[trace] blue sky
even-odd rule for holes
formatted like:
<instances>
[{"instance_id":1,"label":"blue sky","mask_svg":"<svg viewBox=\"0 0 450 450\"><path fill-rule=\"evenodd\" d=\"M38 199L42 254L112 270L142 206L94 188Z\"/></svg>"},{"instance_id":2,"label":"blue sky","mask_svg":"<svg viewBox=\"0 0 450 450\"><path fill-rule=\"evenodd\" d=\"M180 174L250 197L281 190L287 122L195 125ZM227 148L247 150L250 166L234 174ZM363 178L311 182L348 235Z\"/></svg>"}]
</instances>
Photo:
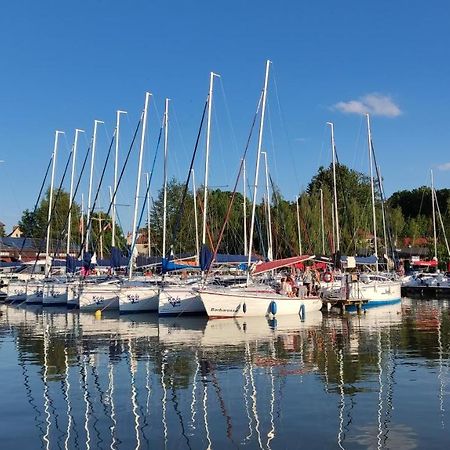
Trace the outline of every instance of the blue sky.
<instances>
[{"instance_id":1,"label":"blue sky","mask_svg":"<svg viewBox=\"0 0 450 450\"><path fill-rule=\"evenodd\" d=\"M272 60L268 115L264 144L269 156L270 171L286 198L292 199L308 182L319 166L330 164L329 131L324 122L335 122L336 142L341 161L360 171L367 171L366 137L362 112L371 111L373 137L388 195L396 190L416 187L429 182L429 169L434 167L437 188L450 186L450 92L448 84L450 77L450 5L444 0L431 1L405 0L368 2L359 0L301 2L297 1L157 1L144 0L16 1L5 5L0 16L0 43L2 63L0 74L0 178L0 218L10 230L25 208L32 209L52 148L55 129L64 130L58 162L59 175L71 145L75 127L87 130L78 151L83 152L92 133L94 118L106 121L99 133L97 176L115 125L115 111L122 108L129 113L123 120L123 153L143 106L145 90L153 92L145 160L147 171L152 158L165 97L171 97L169 174L184 179L207 92L210 70L222 75L216 83L212 137L210 184L231 187L263 82L265 59ZM124 205L132 204L137 165L134 157L118 199ZM120 206L121 221L128 229L132 214L130 206ZM203 146L196 168L198 185L203 178ZM162 165L159 159L152 190L160 188ZM107 204L107 192L103 191L101 207ZM83 181L82 191L87 197L87 180ZM109 169L109 185L113 178ZM253 156L248 163L253 168Z\"/></svg>"}]
</instances>

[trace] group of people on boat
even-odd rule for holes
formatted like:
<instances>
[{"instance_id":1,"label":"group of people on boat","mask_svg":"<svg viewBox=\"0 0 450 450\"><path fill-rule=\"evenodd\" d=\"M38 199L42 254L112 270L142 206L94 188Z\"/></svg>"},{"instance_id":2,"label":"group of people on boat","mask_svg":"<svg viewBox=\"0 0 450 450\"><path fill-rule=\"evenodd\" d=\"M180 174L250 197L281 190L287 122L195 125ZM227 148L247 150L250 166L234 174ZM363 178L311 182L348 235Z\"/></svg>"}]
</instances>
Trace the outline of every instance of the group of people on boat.
<instances>
[{"instance_id":1,"label":"group of people on boat","mask_svg":"<svg viewBox=\"0 0 450 450\"><path fill-rule=\"evenodd\" d=\"M317 270L313 270L307 265L302 273L300 271L296 274L290 273L281 278L278 292L282 295L286 295L289 297L308 297L317 295L320 288L320 275Z\"/></svg>"}]
</instances>

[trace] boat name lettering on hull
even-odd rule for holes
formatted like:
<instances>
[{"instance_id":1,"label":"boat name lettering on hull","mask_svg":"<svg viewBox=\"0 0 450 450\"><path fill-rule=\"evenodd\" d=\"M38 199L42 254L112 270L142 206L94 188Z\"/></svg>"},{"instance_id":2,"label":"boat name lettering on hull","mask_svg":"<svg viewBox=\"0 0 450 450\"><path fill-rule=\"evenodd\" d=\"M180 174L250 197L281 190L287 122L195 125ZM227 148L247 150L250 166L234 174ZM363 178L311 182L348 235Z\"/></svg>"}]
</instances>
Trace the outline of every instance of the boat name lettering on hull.
<instances>
[{"instance_id":1,"label":"boat name lettering on hull","mask_svg":"<svg viewBox=\"0 0 450 450\"><path fill-rule=\"evenodd\" d=\"M239 305L237 308L233 309L215 308L211 308L211 312L221 312L234 313L238 312L239 308Z\"/></svg>"}]
</instances>

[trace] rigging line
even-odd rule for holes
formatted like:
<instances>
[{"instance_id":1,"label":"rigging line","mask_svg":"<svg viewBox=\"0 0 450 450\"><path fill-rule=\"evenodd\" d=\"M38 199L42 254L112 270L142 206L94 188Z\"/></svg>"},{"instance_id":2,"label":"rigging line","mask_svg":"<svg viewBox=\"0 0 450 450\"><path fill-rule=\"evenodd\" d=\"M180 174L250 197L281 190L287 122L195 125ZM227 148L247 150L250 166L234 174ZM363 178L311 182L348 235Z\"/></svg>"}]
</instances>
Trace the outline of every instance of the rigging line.
<instances>
[{"instance_id":1,"label":"rigging line","mask_svg":"<svg viewBox=\"0 0 450 450\"><path fill-rule=\"evenodd\" d=\"M57 253L60 249L60 243L67 228L67 224L69 216L73 209L75 204L75 200L81 180L83 174L87 163L91 148L91 146L89 146L86 152L86 154L84 159L79 177L73 193L71 201L71 205L67 212L65 219L66 226L62 229L59 237L57 240L58 243L54 253L55 258ZM50 266L50 271L53 266L53 259Z\"/></svg>"},{"instance_id":2,"label":"rigging line","mask_svg":"<svg viewBox=\"0 0 450 450\"><path fill-rule=\"evenodd\" d=\"M205 276L205 282L209 274L212 264L217 256L218 250L223 237L227 222L229 218L231 211L232 206L236 195L238 185L243 168L245 158L246 158L251 139L256 122L260 107L262 102L263 92L261 92L258 102L256 110L251 126L242 158L239 166L239 170L236 179L231 198L229 202L227 211L224 223L220 232L217 244L214 250L212 259L208 269Z\"/></svg>"},{"instance_id":3,"label":"rigging line","mask_svg":"<svg viewBox=\"0 0 450 450\"><path fill-rule=\"evenodd\" d=\"M393 242L392 229L392 224L391 226L389 211L386 204L387 202L384 191L381 174L379 168L376 157L373 143L371 140L372 153L374 161L378 182L379 192L383 209L388 243L385 243L386 251L388 255L387 248L388 244L390 252L391 250L392 259L395 260L395 247Z\"/></svg>"},{"instance_id":4,"label":"rigging line","mask_svg":"<svg viewBox=\"0 0 450 450\"><path fill-rule=\"evenodd\" d=\"M276 157L275 146L275 142L273 132L272 123L272 119L269 98L267 101L267 114L269 129L270 138L272 147L272 159L274 163L275 173L278 180L280 179L278 171L277 161Z\"/></svg>"},{"instance_id":5,"label":"rigging line","mask_svg":"<svg viewBox=\"0 0 450 450\"><path fill-rule=\"evenodd\" d=\"M357 135L355 141L354 147L353 166L356 170L358 170L357 168L362 166L362 155L366 153L364 152L359 152L358 149L362 132L362 128L364 123L364 117L362 114ZM358 166L357 157L360 156L361 160Z\"/></svg>"},{"instance_id":6,"label":"rigging line","mask_svg":"<svg viewBox=\"0 0 450 450\"><path fill-rule=\"evenodd\" d=\"M34 223L36 220L35 215L38 208L41 197L48 175L53 159L53 155L52 155L49 161L45 174L43 181L40 188L39 193L36 200L34 208L32 213L33 221ZM26 239L25 237L22 243L21 248L19 252L19 259L22 255L22 253L25 245ZM36 239L36 237L33 232L31 238Z\"/></svg>"},{"instance_id":7,"label":"rigging line","mask_svg":"<svg viewBox=\"0 0 450 450\"><path fill-rule=\"evenodd\" d=\"M295 162L296 160L294 156L291 143L291 139L287 130L285 123L286 122L281 107L281 103L279 98L278 85L276 79L276 70L272 64L272 78L275 88L275 95L277 103L280 122L282 130L285 135L288 151L293 164L295 180L298 186L300 185L300 180L299 180L297 168ZM278 170L277 172L277 179L278 177Z\"/></svg>"},{"instance_id":8,"label":"rigging line","mask_svg":"<svg viewBox=\"0 0 450 450\"><path fill-rule=\"evenodd\" d=\"M184 205L186 198L191 175L200 139L207 108L209 100L209 95L207 96L202 114L200 125L198 132L190 165L180 204L180 205L172 233L172 242L169 247L167 255L163 255L168 259L175 243L175 240L181 226L181 218L183 217L184 209Z\"/></svg>"},{"instance_id":9,"label":"rigging line","mask_svg":"<svg viewBox=\"0 0 450 450\"><path fill-rule=\"evenodd\" d=\"M317 168L323 167L322 165L322 161L324 152L324 148L325 144L327 130L328 126L326 124L323 128L320 151L318 156L317 163Z\"/></svg>"},{"instance_id":10,"label":"rigging line","mask_svg":"<svg viewBox=\"0 0 450 450\"><path fill-rule=\"evenodd\" d=\"M206 226L207 234L208 234L208 238L211 248L213 248L213 241L212 237L211 228L207 222ZM201 212L203 215L204 210L203 205L203 203L201 199L201 195L199 193L197 196L197 202Z\"/></svg>"},{"instance_id":11,"label":"rigging line","mask_svg":"<svg viewBox=\"0 0 450 450\"><path fill-rule=\"evenodd\" d=\"M153 161L149 177L149 181L147 185L141 210L139 218L137 225L137 230L139 230L142 220L144 213L146 209L148 195L150 191L152 178L153 178L154 170L158 153L164 127L164 119L163 119L158 138ZM132 255L137 242L137 237L130 248L130 255Z\"/></svg>"},{"instance_id":12,"label":"rigging line","mask_svg":"<svg viewBox=\"0 0 450 450\"><path fill-rule=\"evenodd\" d=\"M57 189L53 206L50 203L50 196L49 199L49 209L51 209L51 213L46 225L46 230L48 230L51 222L54 217L56 206L62 191L62 187L69 165L72 155L72 150L67 159L66 165L58 189ZM43 238L40 243L34 264L32 273L34 273L36 268L37 263L40 255L43 249L44 241ZM51 243L51 235L49 238Z\"/></svg>"},{"instance_id":13,"label":"rigging line","mask_svg":"<svg viewBox=\"0 0 450 450\"><path fill-rule=\"evenodd\" d=\"M108 209L105 215L108 216L110 212L116 195L125 171L125 169L128 163L131 152L134 146L135 141L142 122L143 114L137 124L137 125L131 142L128 151L123 165L118 180L116 188L113 193L111 201L110 201ZM77 258L78 259L81 255L85 242L86 235L84 236ZM98 235L95 244L94 249L97 244L99 240L103 233L102 230Z\"/></svg>"},{"instance_id":14,"label":"rigging line","mask_svg":"<svg viewBox=\"0 0 450 450\"><path fill-rule=\"evenodd\" d=\"M282 209L280 206L282 200L279 192L275 190L275 186L271 175L269 172L269 178L272 188L273 195L276 200L276 206L278 214L281 219L282 227L284 232L282 238L285 243L287 248L289 248L291 255L296 252L294 250L294 245L289 241L288 236L286 225L287 222ZM278 235L278 241L280 238ZM279 223L281 221L278 221L278 225Z\"/></svg>"},{"instance_id":15,"label":"rigging line","mask_svg":"<svg viewBox=\"0 0 450 450\"><path fill-rule=\"evenodd\" d=\"M83 240L83 246L87 239L88 231L90 230L97 201L99 196L100 190L107 167L108 163L112 150L114 142L116 136L114 132L114 134L110 144L105 162L104 163L100 179L98 185L96 193L92 204L88 222L86 226L86 234ZM93 248L96 249L95 245ZM98 238L96 243L97 245Z\"/></svg>"},{"instance_id":16,"label":"rigging line","mask_svg":"<svg viewBox=\"0 0 450 450\"><path fill-rule=\"evenodd\" d=\"M219 144L218 145L222 166L224 173L226 181L227 180L229 179L228 165L225 163L224 154L224 145L223 138L220 127L220 123L217 117L217 111L215 107L213 111L214 129L215 129L218 136L218 140Z\"/></svg>"},{"instance_id":17,"label":"rigging line","mask_svg":"<svg viewBox=\"0 0 450 450\"><path fill-rule=\"evenodd\" d=\"M234 150L237 156L238 154L238 149L239 147L237 141L236 135L231 118L231 115L229 107L228 102L223 83L223 78L220 78L220 84L226 112L227 117L231 131L231 134Z\"/></svg>"},{"instance_id":18,"label":"rigging line","mask_svg":"<svg viewBox=\"0 0 450 450\"><path fill-rule=\"evenodd\" d=\"M355 221L353 215L349 212L351 211L348 204L348 198L347 194L348 192L344 190L344 185L341 174L340 168L342 167L338 154L337 150L335 145L334 151L336 158L337 168L338 170L336 171L340 186L340 190L344 203L344 210L348 218L350 229L355 230ZM351 245L351 241L347 247L347 253L349 250Z\"/></svg>"}]
</instances>

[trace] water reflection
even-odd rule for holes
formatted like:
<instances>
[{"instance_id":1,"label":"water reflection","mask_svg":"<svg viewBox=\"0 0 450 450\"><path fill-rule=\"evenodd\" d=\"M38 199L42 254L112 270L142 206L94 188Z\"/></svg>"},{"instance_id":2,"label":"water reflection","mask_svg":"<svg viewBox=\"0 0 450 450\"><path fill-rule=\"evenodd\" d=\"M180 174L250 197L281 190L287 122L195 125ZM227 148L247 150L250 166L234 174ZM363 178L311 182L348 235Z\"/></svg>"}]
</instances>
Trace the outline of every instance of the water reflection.
<instances>
[{"instance_id":1,"label":"water reflection","mask_svg":"<svg viewBox=\"0 0 450 450\"><path fill-rule=\"evenodd\" d=\"M448 362L450 346L450 319L448 303L403 301L402 305L378 308L361 315L333 316L309 313L303 322L297 317L230 319L209 321L204 318L158 318L154 315L122 316L105 314L99 321L94 315L35 307L1 307L0 330L0 359L6 363L0 379L5 391L5 400L0 406L0 419L4 429L2 447L87 449L151 448L232 448L242 447L268 449L307 446L311 448L410 448L448 445Z\"/></svg>"}]
</instances>

